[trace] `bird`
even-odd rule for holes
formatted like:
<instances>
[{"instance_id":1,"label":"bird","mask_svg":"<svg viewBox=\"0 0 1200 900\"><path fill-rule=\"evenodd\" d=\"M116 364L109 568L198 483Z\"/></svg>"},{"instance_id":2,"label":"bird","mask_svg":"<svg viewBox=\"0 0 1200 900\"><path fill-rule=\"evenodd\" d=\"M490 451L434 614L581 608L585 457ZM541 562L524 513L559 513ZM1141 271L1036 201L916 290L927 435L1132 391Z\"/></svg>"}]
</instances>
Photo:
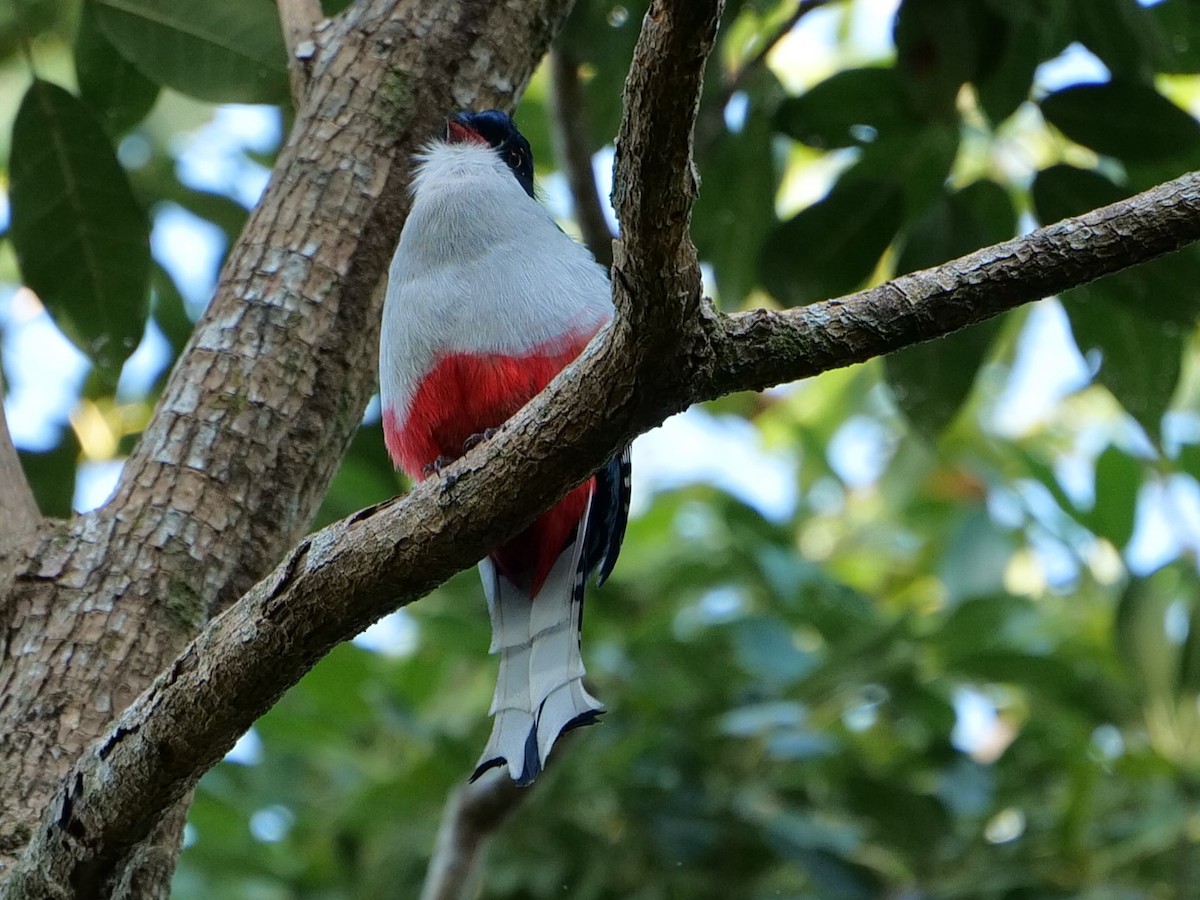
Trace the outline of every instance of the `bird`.
<instances>
[{"instance_id":1,"label":"bird","mask_svg":"<svg viewBox=\"0 0 1200 900\"><path fill-rule=\"evenodd\" d=\"M585 247L566 234L535 197L533 151L508 114L499 110L461 111L447 119L444 136L428 143L415 157L411 207L389 267L380 343L380 390L385 444L393 463L415 481L432 476L496 430L539 392L613 319L609 274ZM557 739L568 730L595 722L605 708L585 687L581 635L585 583L592 574L601 585L613 570L626 530L630 485L630 454L628 445L586 481L477 564L493 626L490 652L499 655L499 673L491 707L492 733L470 780L502 765L517 785L530 785L542 771Z\"/></svg>"}]
</instances>

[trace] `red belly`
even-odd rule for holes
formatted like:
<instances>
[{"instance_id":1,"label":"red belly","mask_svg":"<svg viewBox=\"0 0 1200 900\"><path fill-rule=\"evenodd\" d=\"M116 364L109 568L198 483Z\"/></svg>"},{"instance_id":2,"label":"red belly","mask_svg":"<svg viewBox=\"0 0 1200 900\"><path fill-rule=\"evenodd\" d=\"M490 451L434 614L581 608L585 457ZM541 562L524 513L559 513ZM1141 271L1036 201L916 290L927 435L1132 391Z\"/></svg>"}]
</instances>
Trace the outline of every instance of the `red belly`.
<instances>
[{"instance_id":1,"label":"red belly","mask_svg":"<svg viewBox=\"0 0 1200 900\"><path fill-rule=\"evenodd\" d=\"M524 357L460 354L441 356L419 385L403 422L398 421L394 410L384 410L383 421L386 443L391 457L414 481L422 479L425 467L440 457L458 458L467 438L499 426L544 388L554 376L580 353L588 339L575 339L558 352L538 352ZM590 479L566 495L555 507L540 516L530 527L491 555L502 575L533 597L538 593L554 563L575 532L595 482Z\"/></svg>"}]
</instances>

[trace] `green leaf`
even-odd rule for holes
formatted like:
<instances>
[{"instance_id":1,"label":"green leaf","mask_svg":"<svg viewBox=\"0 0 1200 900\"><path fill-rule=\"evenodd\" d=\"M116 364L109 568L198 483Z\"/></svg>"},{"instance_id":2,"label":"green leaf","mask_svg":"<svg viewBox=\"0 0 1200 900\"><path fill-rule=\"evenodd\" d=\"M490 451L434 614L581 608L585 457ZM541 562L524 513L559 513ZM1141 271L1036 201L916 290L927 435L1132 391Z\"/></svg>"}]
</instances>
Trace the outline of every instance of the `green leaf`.
<instances>
[{"instance_id":1,"label":"green leaf","mask_svg":"<svg viewBox=\"0 0 1200 900\"><path fill-rule=\"evenodd\" d=\"M177 2L173 0L94 0L97 24L121 54L151 79L181 92L210 102L285 103L289 95L286 53L276 6L263 0L206 0L202 2Z\"/></svg>"},{"instance_id":2,"label":"green leaf","mask_svg":"<svg viewBox=\"0 0 1200 900\"><path fill-rule=\"evenodd\" d=\"M1148 13L1158 26L1160 51L1158 63L1159 71L1183 74L1200 73L1200 6L1192 0L1165 0L1148 8Z\"/></svg>"},{"instance_id":3,"label":"green leaf","mask_svg":"<svg viewBox=\"0 0 1200 900\"><path fill-rule=\"evenodd\" d=\"M985 179L977 181L959 191L945 194L918 220L907 229L903 249L897 261L897 273L906 273L935 266L983 247L1002 242L1014 236L1017 227L1016 214L1009 193L997 183Z\"/></svg>"},{"instance_id":4,"label":"green leaf","mask_svg":"<svg viewBox=\"0 0 1200 900\"><path fill-rule=\"evenodd\" d=\"M31 487L40 512L44 515L59 518L67 518L71 515L76 479L76 469L81 449L73 430L66 428L57 447L45 452L35 452L21 449L18 453L22 469Z\"/></svg>"},{"instance_id":5,"label":"green leaf","mask_svg":"<svg viewBox=\"0 0 1200 900\"><path fill-rule=\"evenodd\" d=\"M953 120L957 118L954 105L959 90L963 84L994 68L1001 54L1002 42L995 39L1004 29L1004 20L981 3L963 3L958 0L907 0L899 7L894 30L898 67L905 76L904 82L914 103L931 118Z\"/></svg>"},{"instance_id":6,"label":"green leaf","mask_svg":"<svg viewBox=\"0 0 1200 900\"><path fill-rule=\"evenodd\" d=\"M1004 576L1011 558L1017 548L1014 536L997 525L984 509L977 509L964 516L951 533L943 550L938 573L950 597L955 600L997 595L1004 592Z\"/></svg>"},{"instance_id":7,"label":"green leaf","mask_svg":"<svg viewBox=\"0 0 1200 900\"><path fill-rule=\"evenodd\" d=\"M901 225L903 218L903 197L901 189L892 182L862 180L847 184L840 181L823 200L805 209L778 227L765 243L760 263L762 282L779 301L789 306L801 305L843 294L859 286L870 276Z\"/></svg>"},{"instance_id":8,"label":"green leaf","mask_svg":"<svg viewBox=\"0 0 1200 900\"><path fill-rule=\"evenodd\" d=\"M975 377L1002 325L1002 319L993 319L948 336L887 355L884 360L886 377L899 407L914 426L927 436L934 437L952 420L974 385ZM924 269L1012 237L1016 228L1015 212L1007 192L992 181L978 181L961 191L943 196L909 230L896 269L901 273Z\"/></svg>"},{"instance_id":9,"label":"green leaf","mask_svg":"<svg viewBox=\"0 0 1200 900\"><path fill-rule=\"evenodd\" d=\"M820 149L859 146L874 140L873 133L912 132L920 127L921 119L910 104L896 70L889 67L867 67L841 71L817 84L801 95L784 100L777 109L774 122L776 129L805 144Z\"/></svg>"},{"instance_id":10,"label":"green leaf","mask_svg":"<svg viewBox=\"0 0 1200 900\"><path fill-rule=\"evenodd\" d=\"M1125 81L1113 81L1108 83L1075 85L1051 94L1040 102L1044 118L1070 139L1093 149L1099 153L1132 162L1175 160L1182 162L1195 159L1200 150L1200 124L1190 115L1147 85Z\"/></svg>"},{"instance_id":11,"label":"green leaf","mask_svg":"<svg viewBox=\"0 0 1200 900\"><path fill-rule=\"evenodd\" d=\"M764 113L752 104L740 133L722 132L707 149L700 162L705 173L704 188L697 201L693 218L692 236L701 259L712 265L722 307L740 308L746 295L758 284L757 261L765 239L775 225L774 198L779 180L772 150L770 126Z\"/></svg>"},{"instance_id":12,"label":"green leaf","mask_svg":"<svg viewBox=\"0 0 1200 900\"><path fill-rule=\"evenodd\" d=\"M772 689L784 688L807 675L816 665L813 653L798 649L791 631L782 621L771 617L760 616L740 620L730 625L736 658L743 669Z\"/></svg>"},{"instance_id":13,"label":"green leaf","mask_svg":"<svg viewBox=\"0 0 1200 900\"><path fill-rule=\"evenodd\" d=\"M170 345L175 358L181 353L193 330L193 323L187 314L186 305L178 288L170 274L159 263L154 263L151 272L152 294L152 316Z\"/></svg>"},{"instance_id":14,"label":"green leaf","mask_svg":"<svg viewBox=\"0 0 1200 900\"><path fill-rule=\"evenodd\" d=\"M103 121L110 134L121 134L143 119L155 103L159 93L159 86L145 77L121 55L95 24L95 7L90 3L85 3L82 8L74 49L74 60L81 97Z\"/></svg>"},{"instance_id":15,"label":"green leaf","mask_svg":"<svg viewBox=\"0 0 1200 900\"><path fill-rule=\"evenodd\" d=\"M1043 22L1035 20L1024 23L1008 23L997 41L1003 49L992 70L978 78L976 85L979 101L994 126L1009 118L1030 95L1036 67L1049 55Z\"/></svg>"},{"instance_id":16,"label":"green leaf","mask_svg":"<svg viewBox=\"0 0 1200 900\"><path fill-rule=\"evenodd\" d=\"M1094 471L1094 503L1088 512L1076 515L1080 522L1094 533L1109 540L1116 548L1121 549L1127 544L1134 531L1137 497L1142 482L1143 464L1115 446L1110 446L1096 459Z\"/></svg>"},{"instance_id":17,"label":"green leaf","mask_svg":"<svg viewBox=\"0 0 1200 900\"><path fill-rule=\"evenodd\" d=\"M905 214L910 217L918 215L943 193L959 149L960 136L957 124L933 123L916 132L884 134L863 149L857 163L842 175L841 181L848 184L859 180L887 181L902 188L905 205Z\"/></svg>"},{"instance_id":18,"label":"green leaf","mask_svg":"<svg viewBox=\"0 0 1200 900\"><path fill-rule=\"evenodd\" d=\"M1045 226L1065 218L1076 216L1124 198L1130 194L1097 170L1079 168L1062 163L1037 172L1032 188L1032 198L1038 220Z\"/></svg>"},{"instance_id":19,"label":"green leaf","mask_svg":"<svg viewBox=\"0 0 1200 900\"><path fill-rule=\"evenodd\" d=\"M59 0L19 0L15 2L0 3L0 60L20 51L23 43L32 41L34 37L54 29L69 12L69 5Z\"/></svg>"},{"instance_id":20,"label":"green leaf","mask_svg":"<svg viewBox=\"0 0 1200 900\"><path fill-rule=\"evenodd\" d=\"M1147 80L1153 75L1153 60L1160 55L1160 34L1148 10L1136 0L1073 0L1074 24L1080 41L1104 62L1114 77Z\"/></svg>"},{"instance_id":21,"label":"green leaf","mask_svg":"<svg viewBox=\"0 0 1200 900\"><path fill-rule=\"evenodd\" d=\"M1073 298L1065 298L1064 302L1076 343L1082 353L1098 351L1102 361L1096 378L1142 426L1151 440L1157 442L1162 418L1178 381L1185 342L1183 334L1174 324L1160 321L1134 310L1097 298L1085 303Z\"/></svg>"},{"instance_id":22,"label":"green leaf","mask_svg":"<svg viewBox=\"0 0 1200 900\"><path fill-rule=\"evenodd\" d=\"M1115 633L1117 647L1144 690L1152 696L1172 697L1176 689L1180 648L1168 639L1166 628L1166 613L1172 604L1193 596L1196 588L1195 576L1180 565L1172 565L1159 570L1148 577L1132 579L1119 601L1115 621Z\"/></svg>"},{"instance_id":23,"label":"green leaf","mask_svg":"<svg viewBox=\"0 0 1200 900\"><path fill-rule=\"evenodd\" d=\"M14 121L11 165L12 240L26 284L37 293L62 331L90 357L107 379L113 381L141 338L148 310L149 224L101 126L79 100L54 84L37 80L29 87Z\"/></svg>"}]
</instances>

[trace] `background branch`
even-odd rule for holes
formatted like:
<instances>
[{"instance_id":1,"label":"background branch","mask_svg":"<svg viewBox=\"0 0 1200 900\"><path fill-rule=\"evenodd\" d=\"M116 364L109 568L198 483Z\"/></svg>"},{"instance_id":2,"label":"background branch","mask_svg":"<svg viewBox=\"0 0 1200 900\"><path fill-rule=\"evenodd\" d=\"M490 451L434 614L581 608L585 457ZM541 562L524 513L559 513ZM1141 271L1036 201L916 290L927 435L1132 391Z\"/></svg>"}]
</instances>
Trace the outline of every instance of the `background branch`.
<instances>
[{"instance_id":1,"label":"background branch","mask_svg":"<svg viewBox=\"0 0 1200 900\"><path fill-rule=\"evenodd\" d=\"M726 81L720 95L715 101L706 103L703 113L697 123L695 140L697 155L701 155L723 131L725 110L732 98L745 87L751 76L765 64L772 51L781 43L807 14L828 4L832 0L800 0L795 9L774 32L765 39L752 57L744 62Z\"/></svg>"},{"instance_id":2,"label":"background branch","mask_svg":"<svg viewBox=\"0 0 1200 900\"><path fill-rule=\"evenodd\" d=\"M567 180L573 201L574 216L579 225L583 240L598 261L608 268L612 265L612 234L606 217L593 170L593 149L583 90L580 82L577 61L563 48L553 48L550 54L552 131L556 154Z\"/></svg>"},{"instance_id":3,"label":"background branch","mask_svg":"<svg viewBox=\"0 0 1200 900\"><path fill-rule=\"evenodd\" d=\"M16 555L34 534L41 519L32 491L22 469L18 455L8 430L2 404L5 393L2 373L0 373L0 512L0 593L2 597L15 571Z\"/></svg>"},{"instance_id":4,"label":"background branch","mask_svg":"<svg viewBox=\"0 0 1200 900\"><path fill-rule=\"evenodd\" d=\"M488 839L509 817L529 794L531 789L518 787L502 769L491 769L476 782L460 784L450 795L443 813L434 850L419 900L466 900L475 884Z\"/></svg>"}]
</instances>

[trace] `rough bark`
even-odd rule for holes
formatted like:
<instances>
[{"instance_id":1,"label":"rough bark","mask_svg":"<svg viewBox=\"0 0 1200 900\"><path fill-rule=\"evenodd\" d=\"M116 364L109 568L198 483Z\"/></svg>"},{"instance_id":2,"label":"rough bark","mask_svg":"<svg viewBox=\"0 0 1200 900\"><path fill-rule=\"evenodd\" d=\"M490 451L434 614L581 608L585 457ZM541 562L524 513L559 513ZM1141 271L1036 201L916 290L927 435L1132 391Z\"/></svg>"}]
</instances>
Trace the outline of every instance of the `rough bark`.
<instances>
[{"instance_id":1,"label":"rough bark","mask_svg":"<svg viewBox=\"0 0 1200 900\"><path fill-rule=\"evenodd\" d=\"M225 265L216 294L170 378L150 424L125 468L117 493L102 510L64 522L46 523L14 566L16 579L0 611L0 878L20 853L72 761L165 668L209 617L261 578L306 528L374 389L381 279L407 207L406 184L411 153L436 130L446 110L472 105L511 107L570 6L570 0L427 2L423 0L377 0L354 4L316 34L305 100L266 192ZM122 878L121 860L148 831L142 827L136 837L112 831L88 864L49 874L47 884L70 885L75 896L106 896ZM54 896L49 886L23 896ZM68 837L93 846L89 834Z\"/></svg>"},{"instance_id":2,"label":"rough bark","mask_svg":"<svg viewBox=\"0 0 1200 900\"><path fill-rule=\"evenodd\" d=\"M632 437L696 401L803 377L943 335L1016 306L1172 251L1200 238L1200 175L1188 175L1134 198L863 293L796 310L720 316L703 302L688 225L695 184L689 143L703 63L721 5L713 0L656 1L647 17L627 89L615 194L623 227L613 281L620 315L583 356L491 439L405 497L362 512L300 541L279 565L171 660L174 649L208 610L228 605L302 530L371 391L379 278L403 213L403 154L444 108L467 105L469 86L482 84L483 103L506 100L531 67L480 36L519 26L544 41L562 4L543 4L519 17L516 4L462 4L478 18L445 26L411 17L398 25L384 13L414 4L381 1L359 7L322 33L306 105L268 193L224 272L218 297L194 336L112 503L101 513L46 528L18 580L0 635L0 795L18 802L1 827L0 860L26 851L0 891L2 898L113 896L124 862L243 730L332 646L393 609L416 599L529 522ZM385 90L397 59L405 62L401 94ZM159 671L157 679L106 729L107 721ZM38 768L8 769L25 747ZM463 41L489 58L475 69ZM124 680L110 683L115 662Z\"/></svg>"}]
</instances>

